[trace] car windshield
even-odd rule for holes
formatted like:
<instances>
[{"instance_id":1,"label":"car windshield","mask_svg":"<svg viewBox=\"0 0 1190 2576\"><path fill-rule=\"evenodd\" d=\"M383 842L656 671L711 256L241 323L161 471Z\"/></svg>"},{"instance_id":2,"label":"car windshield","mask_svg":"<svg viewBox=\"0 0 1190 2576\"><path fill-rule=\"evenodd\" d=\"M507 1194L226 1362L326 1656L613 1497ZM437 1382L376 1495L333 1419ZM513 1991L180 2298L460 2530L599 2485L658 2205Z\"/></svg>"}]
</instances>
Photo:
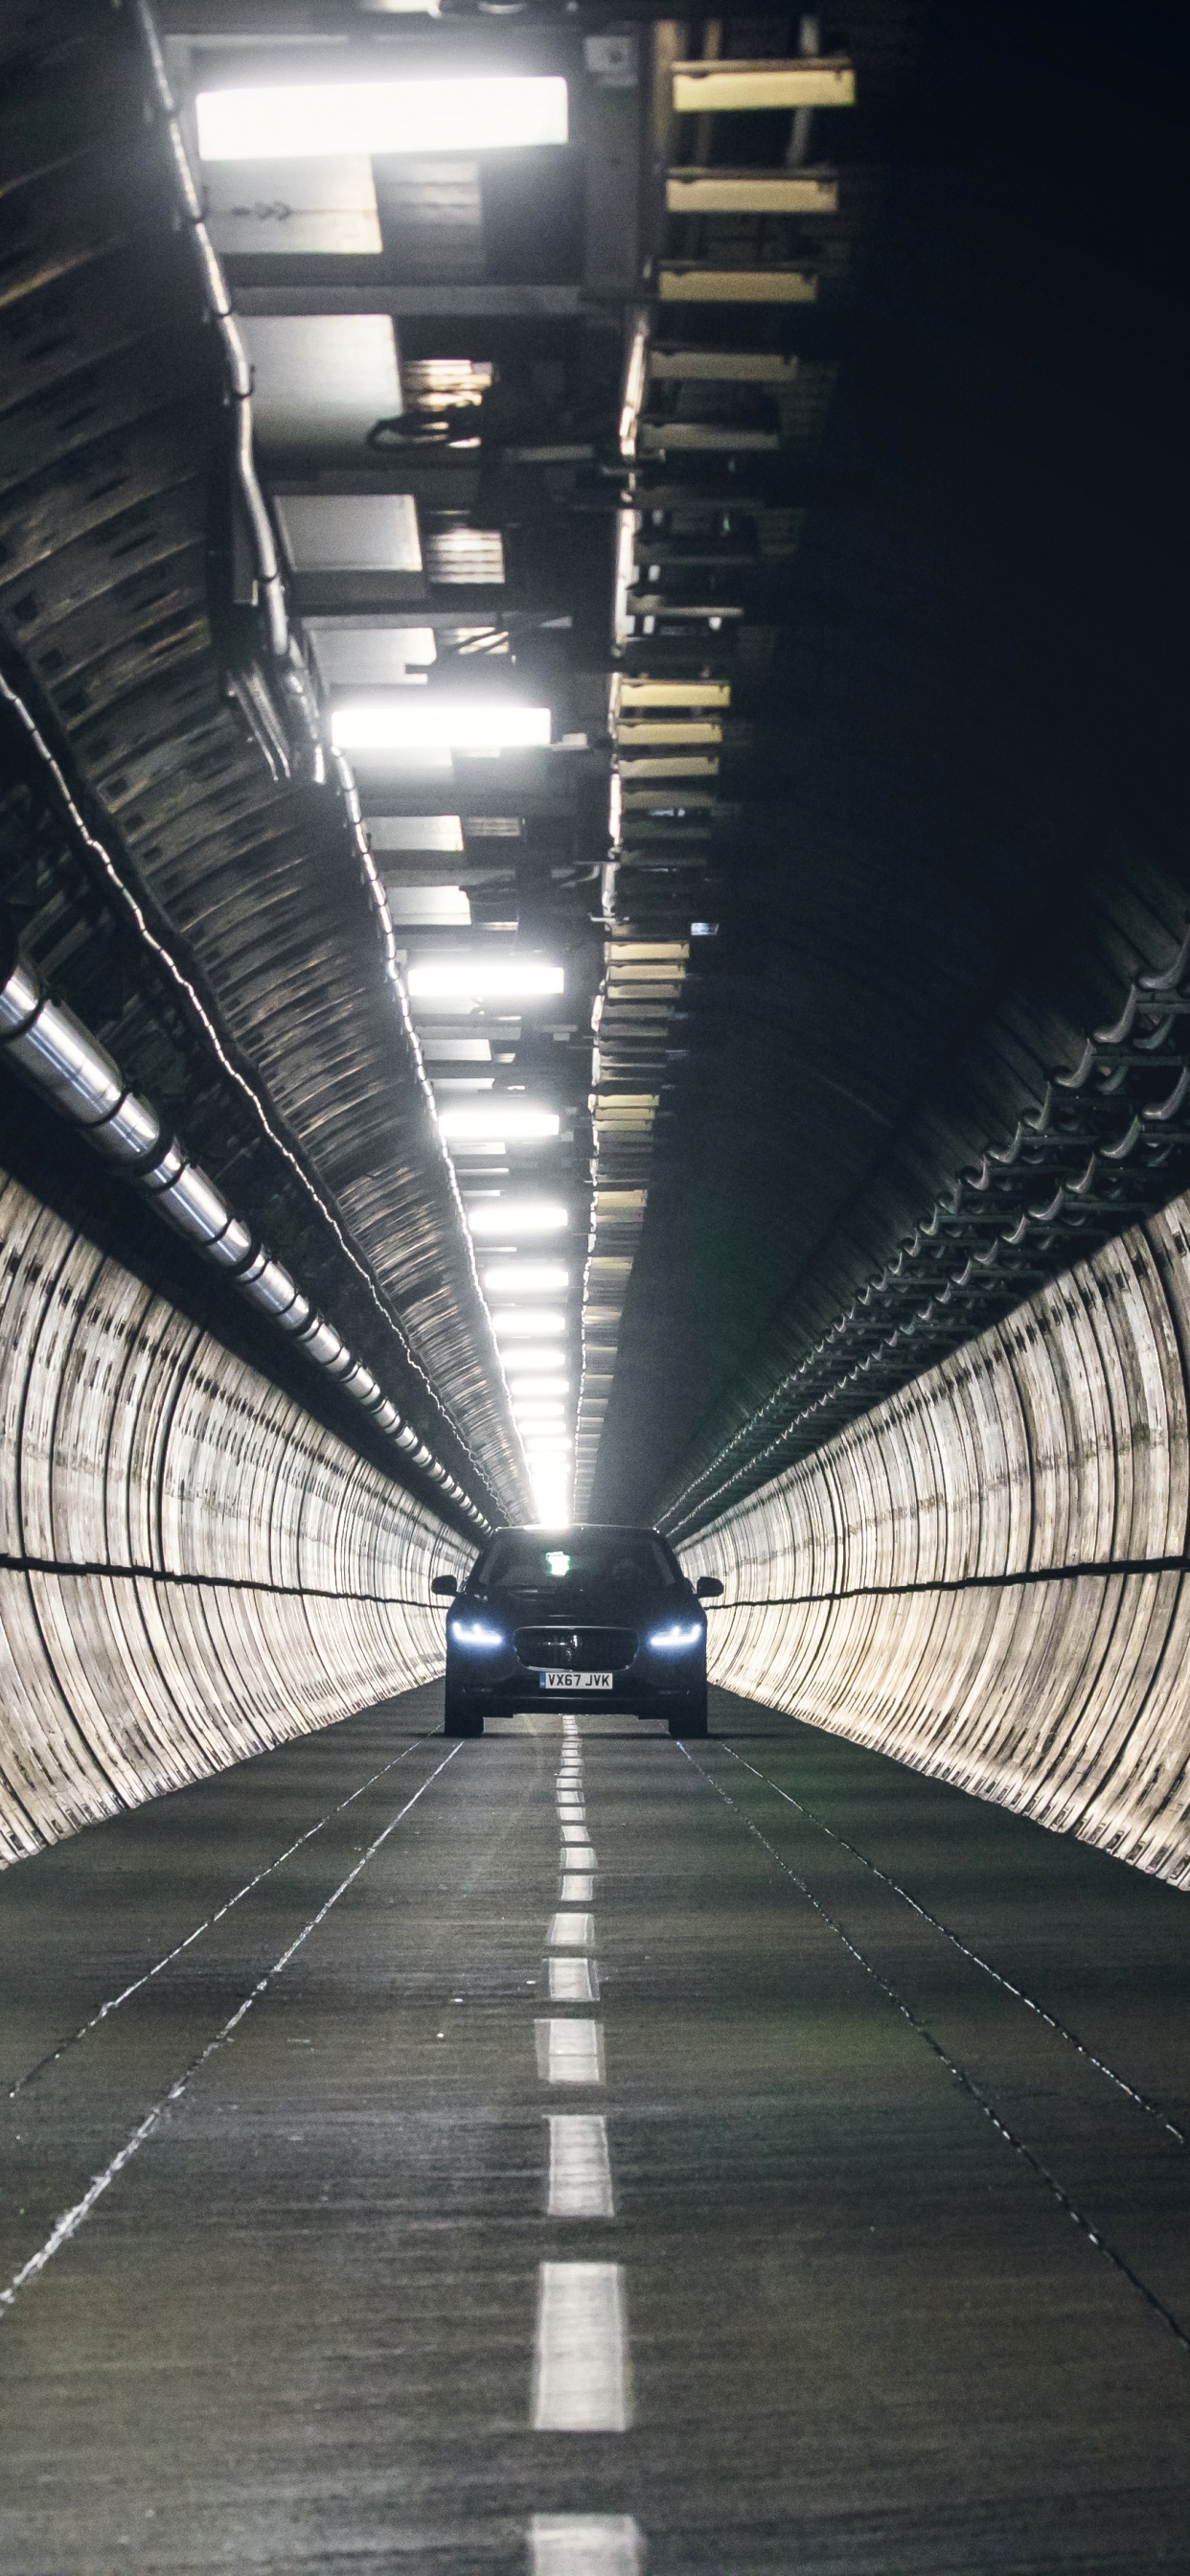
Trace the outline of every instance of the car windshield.
<instances>
[{"instance_id":1,"label":"car windshield","mask_svg":"<svg viewBox=\"0 0 1190 2576\"><path fill-rule=\"evenodd\" d=\"M511 1532L500 1535L476 1570L476 1581L482 1588L549 1593L554 1590L598 1589L600 1593L638 1594L674 1586L680 1579L679 1571L661 1540L646 1532L572 1529L555 1535Z\"/></svg>"}]
</instances>

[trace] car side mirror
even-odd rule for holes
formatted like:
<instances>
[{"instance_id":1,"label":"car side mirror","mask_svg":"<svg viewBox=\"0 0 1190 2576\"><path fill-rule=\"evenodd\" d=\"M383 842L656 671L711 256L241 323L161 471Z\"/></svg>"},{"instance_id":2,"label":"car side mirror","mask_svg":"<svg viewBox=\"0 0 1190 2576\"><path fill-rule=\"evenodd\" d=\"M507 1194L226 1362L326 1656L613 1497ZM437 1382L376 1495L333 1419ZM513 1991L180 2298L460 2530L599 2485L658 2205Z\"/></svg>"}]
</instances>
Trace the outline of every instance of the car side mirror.
<instances>
[{"instance_id":1,"label":"car side mirror","mask_svg":"<svg viewBox=\"0 0 1190 2576\"><path fill-rule=\"evenodd\" d=\"M435 1596L452 1598L458 1595L460 1588L457 1578L449 1575L442 1575L432 1579L431 1590Z\"/></svg>"},{"instance_id":2,"label":"car side mirror","mask_svg":"<svg viewBox=\"0 0 1190 2576\"><path fill-rule=\"evenodd\" d=\"M723 1596L724 1586L719 1579L708 1576L699 1577L694 1588L699 1599L717 1598Z\"/></svg>"}]
</instances>

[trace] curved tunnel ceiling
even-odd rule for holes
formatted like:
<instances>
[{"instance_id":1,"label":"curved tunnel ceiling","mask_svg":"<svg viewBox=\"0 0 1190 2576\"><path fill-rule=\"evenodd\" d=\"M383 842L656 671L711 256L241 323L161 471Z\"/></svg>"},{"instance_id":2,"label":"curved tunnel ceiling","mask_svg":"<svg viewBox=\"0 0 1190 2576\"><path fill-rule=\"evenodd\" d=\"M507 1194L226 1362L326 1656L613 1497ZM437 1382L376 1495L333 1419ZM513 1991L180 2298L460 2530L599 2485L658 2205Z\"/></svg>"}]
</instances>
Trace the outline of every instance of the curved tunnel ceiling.
<instances>
[{"instance_id":1,"label":"curved tunnel ceiling","mask_svg":"<svg viewBox=\"0 0 1190 2576\"><path fill-rule=\"evenodd\" d=\"M1167 969L1184 939L1187 883L1181 804L1178 610L1161 573L1180 514L1171 375L1179 349L1171 239L1159 213L1165 160L1153 143L1169 24L1052 8L997 12L968 7L933 12L911 96L881 143L890 155L879 231L847 331L840 382L806 494L809 505L772 672L754 698L755 745L736 759L737 816L716 849L717 940L703 944L674 1054L595 1498L609 1518L669 1506L753 1416L988 1144L1006 1145L1055 1067L1077 1067L1088 1031L1119 1016L1134 975ZM1107 1209L1033 1243L1029 1269L1005 1269L999 1311L1121 1219ZM978 1329L988 1310L957 1302L940 1347ZM1139 1098L1164 1101L1176 1076L1166 1052ZM1080 1148L1128 1129L1129 1094ZM1170 1195L1178 1167L1164 1164L1150 1204ZM900 1363L903 1377L939 1354L937 1342Z\"/></svg>"},{"instance_id":2,"label":"curved tunnel ceiling","mask_svg":"<svg viewBox=\"0 0 1190 2576\"><path fill-rule=\"evenodd\" d=\"M587 1441L596 1513L694 1527L726 1488L742 1490L968 1337L1185 1179L1180 993L1119 1021L1134 980L1178 965L1185 926L1174 611L1152 606L1177 513L1168 380L1177 345L1163 189L1176 154L1167 20L1096 13L857 0L840 26L783 17L633 24L656 69L679 56L826 54L855 66L855 111L817 120L838 171L835 213L805 235L815 286L756 335L798 388L780 419L702 469L726 512L768 524L765 602L738 637L710 793L681 807L681 863L649 877L648 816L607 849L607 597L616 507L681 519L678 447L646 424L634 480L609 446L633 297L653 285L658 382L710 235L654 227L665 276L595 277L569 239L564 190L549 243L569 282L547 285L512 189L491 183L483 252L523 282L485 285L461 195L449 257L378 160L376 183L406 394L444 362L426 315L449 313L459 363L488 371L479 480L461 445L443 473L382 443L346 476L323 454L319 495L411 492L427 532L419 608L440 653L501 652L519 696L551 697L552 769L457 763L450 790L386 794L362 774L360 833L340 792L301 775L251 657L243 541L226 481L227 376L172 197L160 113L146 141L144 57L130 24L96 56L97 14L81 0L59 19L52 62L21 29L6 149L12 258L0 608L14 676L112 856L273 1123L273 1163L228 1124L218 1090L181 1039L166 1072L210 1168L284 1251L300 1237L319 1290L379 1301L454 1465L486 1511L524 1512L531 1492L461 1200L494 1195L480 1160L444 1151L439 1113L549 1091L577 1252L594 1181L584 1400L596 1383L597 1310L618 1316ZM29 820L39 789L17 762L9 817L16 927L43 972L145 1084L164 1060L143 962L97 931L97 891ZM428 1064L386 969L378 900L403 960L456 953L454 922L566 966L567 1024L521 1027L476 1070L456 1030ZM400 49L409 29L351 9L302 14L171 2L160 23L174 42L338 36ZM243 326L369 301L352 264L230 261ZM801 167L788 114L677 119L697 166ZM643 634L623 660L610 734L625 806L649 740ZM298 573L291 602L329 733L334 698L318 636L344 602ZM583 116L625 87L595 10ZM264 453L275 531L313 470ZM546 62L554 14L482 40ZM669 997L653 1016L616 1013L635 974ZM509 563L499 615L479 598L493 541ZM727 260L788 256L727 230ZM538 1173L512 1153L496 1196ZM603 958L594 1058L583 1023ZM564 314L570 375L548 353ZM1153 118L1166 111L1171 148L1153 156Z\"/></svg>"}]
</instances>

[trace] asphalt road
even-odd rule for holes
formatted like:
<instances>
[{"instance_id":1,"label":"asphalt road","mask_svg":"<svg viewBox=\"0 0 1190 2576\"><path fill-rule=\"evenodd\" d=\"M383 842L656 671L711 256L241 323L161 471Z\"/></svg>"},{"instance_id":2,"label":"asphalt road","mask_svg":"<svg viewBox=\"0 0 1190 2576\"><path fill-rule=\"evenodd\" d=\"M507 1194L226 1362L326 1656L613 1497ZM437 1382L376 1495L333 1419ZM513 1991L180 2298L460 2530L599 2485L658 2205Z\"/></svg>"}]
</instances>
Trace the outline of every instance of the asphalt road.
<instances>
[{"instance_id":1,"label":"asphalt road","mask_svg":"<svg viewBox=\"0 0 1190 2576\"><path fill-rule=\"evenodd\" d=\"M0 2275L0 2567L36 2576L130 2568L575 2576L875 2576L1190 2568L1190 1949L1188 1900L1078 1845L724 1693L712 1694L712 1740L686 1750L633 1721L528 1717L452 1748L432 1689L388 1704L67 1843L0 1879L4 2189Z\"/></svg>"}]
</instances>

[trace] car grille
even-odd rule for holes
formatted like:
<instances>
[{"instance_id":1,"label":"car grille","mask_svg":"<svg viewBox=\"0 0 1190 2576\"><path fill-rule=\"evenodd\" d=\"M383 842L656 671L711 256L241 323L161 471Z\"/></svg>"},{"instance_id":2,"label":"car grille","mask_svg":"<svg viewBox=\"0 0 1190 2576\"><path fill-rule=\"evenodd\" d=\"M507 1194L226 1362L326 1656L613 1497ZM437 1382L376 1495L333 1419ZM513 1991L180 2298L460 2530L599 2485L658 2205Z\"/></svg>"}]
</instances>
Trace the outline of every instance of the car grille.
<instances>
[{"instance_id":1,"label":"car grille","mask_svg":"<svg viewBox=\"0 0 1190 2576\"><path fill-rule=\"evenodd\" d=\"M514 1642L519 1661L526 1667L539 1669L614 1670L628 1665L637 1653L637 1632L619 1628L524 1628L515 1633Z\"/></svg>"}]
</instances>

